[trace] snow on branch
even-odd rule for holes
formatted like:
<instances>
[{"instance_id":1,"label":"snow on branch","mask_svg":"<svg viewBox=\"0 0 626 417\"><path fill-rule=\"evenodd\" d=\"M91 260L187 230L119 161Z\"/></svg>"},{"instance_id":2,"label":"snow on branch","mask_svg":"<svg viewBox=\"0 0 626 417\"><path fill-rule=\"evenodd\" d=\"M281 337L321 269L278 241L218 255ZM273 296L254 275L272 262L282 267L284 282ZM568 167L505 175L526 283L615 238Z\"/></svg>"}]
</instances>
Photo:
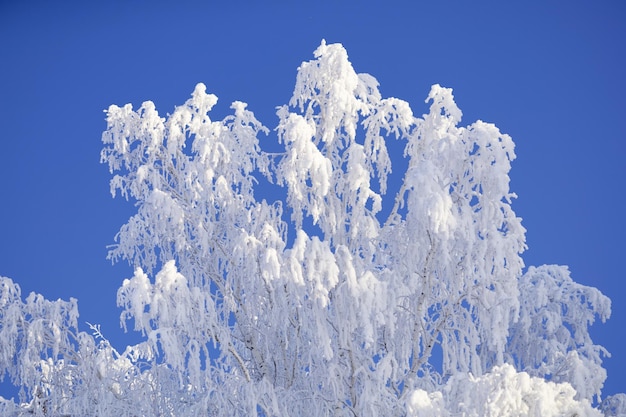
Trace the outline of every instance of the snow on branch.
<instances>
[{"instance_id":1,"label":"snow on branch","mask_svg":"<svg viewBox=\"0 0 626 417\"><path fill-rule=\"evenodd\" d=\"M610 314L610 301L596 289L574 283L565 267L546 266L524 270L525 230L512 208L508 174L515 156L513 140L494 125L480 121L464 126L451 89L432 85L425 114L418 118L406 101L381 95L375 77L356 73L342 45L322 42L311 60L300 65L291 101L278 108L276 134L284 152L265 153L260 138L271 133L241 101L231 103L232 114L215 121L210 114L218 99L200 82L185 103L163 118L152 103L108 107L101 159L112 173L111 192L135 203L136 212L120 229L109 258L128 261L136 272L119 287L117 298L123 329L131 322L144 340L118 354L93 325L96 338L78 331L76 300L50 302L33 293L23 303L18 286L4 277L0 281L0 370L25 389L23 405L0 398L0 412L42 415L194 416L198 415L279 416L392 416L601 415L589 402L599 397L606 374L601 365L605 349L592 343L588 328L597 316L604 321ZM393 162L405 157L407 168L400 183L386 187ZM274 201L259 200L272 186L285 192ZM387 148L390 136L404 145L404 156ZM621 396L606 401L605 410L621 410ZM388 188L399 191L387 197Z\"/></svg>"}]
</instances>

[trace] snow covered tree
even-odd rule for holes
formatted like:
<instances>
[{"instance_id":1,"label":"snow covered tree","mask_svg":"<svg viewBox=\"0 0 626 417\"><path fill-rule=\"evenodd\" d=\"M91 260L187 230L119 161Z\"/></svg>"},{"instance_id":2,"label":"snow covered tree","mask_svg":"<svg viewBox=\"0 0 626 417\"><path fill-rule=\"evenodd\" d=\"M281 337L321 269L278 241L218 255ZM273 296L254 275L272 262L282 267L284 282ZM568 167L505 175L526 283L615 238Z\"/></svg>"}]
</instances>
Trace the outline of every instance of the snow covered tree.
<instances>
[{"instance_id":1,"label":"snow covered tree","mask_svg":"<svg viewBox=\"0 0 626 417\"><path fill-rule=\"evenodd\" d=\"M129 261L136 271L117 291L122 324L142 333L145 341L118 353L93 326L95 336L77 331L76 300L49 302L33 294L23 304L16 284L4 277L0 297L0 370L25 389L20 404L1 399L0 408L6 415L193 416L200 415L325 416L443 416L447 415L600 416L591 401L599 400L606 373L601 365L604 349L592 343L587 329L597 316L604 321L610 314L610 300L597 290L573 282L566 267L546 266L524 270L525 231L512 209L508 172L515 156L513 141L494 125L480 121L460 128L461 114L449 89L434 85L428 96L429 112L417 118L404 100L381 97L375 77L355 72L342 45L321 43L313 60L300 65L291 102L278 109L277 137L285 152L267 153L260 142L270 132L241 101L232 103L232 114L217 122L208 115L218 99L198 83L190 99L163 118L149 101L137 109L109 106L102 158L114 175L110 190L136 203L137 211L120 230L110 258ZM387 140L403 141L408 167L394 197L386 197L388 176L393 168ZM284 193L276 202L257 199L261 187ZM609 416L624 409L617 397L603 408Z\"/></svg>"}]
</instances>

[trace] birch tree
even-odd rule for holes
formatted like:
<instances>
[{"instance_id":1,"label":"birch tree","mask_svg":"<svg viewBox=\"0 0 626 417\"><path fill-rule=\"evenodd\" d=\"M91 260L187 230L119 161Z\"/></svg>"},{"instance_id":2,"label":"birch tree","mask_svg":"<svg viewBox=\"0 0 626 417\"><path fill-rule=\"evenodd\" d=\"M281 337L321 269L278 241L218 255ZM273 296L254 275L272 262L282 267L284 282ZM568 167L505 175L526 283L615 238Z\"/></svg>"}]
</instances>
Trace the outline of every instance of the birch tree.
<instances>
[{"instance_id":1,"label":"birch tree","mask_svg":"<svg viewBox=\"0 0 626 417\"><path fill-rule=\"evenodd\" d=\"M77 331L76 301L50 303L33 294L22 303L17 285L5 277L0 300L0 367L16 385L25 386L20 404L2 399L0 410L17 415L195 416L199 415L306 416L601 415L591 404L599 401L606 373L602 367L603 348L592 343L587 327L597 318L604 321L610 316L610 300L596 289L575 284L565 266L524 267L525 230L512 209L508 175L515 156L513 140L494 125L480 120L464 127L451 90L434 84L426 98L427 112L417 117L405 100L383 97L373 76L355 72L342 45L321 43L312 60L301 63L290 102L277 108L278 124L270 131L243 102L231 103L232 113L219 121L210 116L218 98L198 83L188 101L163 117L152 103L108 107L101 157L112 173L111 192L134 203L137 211L121 228L109 257L133 265L135 275L123 281L117 295L122 327L142 334L145 340L118 353L93 325L90 333ZM387 195L392 159L404 157L409 163L396 193ZM274 131L284 151L268 154L262 145ZM279 190L276 201L259 200L260 188ZM389 141L401 141L404 155L391 155ZM606 416L625 411L615 396Z\"/></svg>"}]
</instances>

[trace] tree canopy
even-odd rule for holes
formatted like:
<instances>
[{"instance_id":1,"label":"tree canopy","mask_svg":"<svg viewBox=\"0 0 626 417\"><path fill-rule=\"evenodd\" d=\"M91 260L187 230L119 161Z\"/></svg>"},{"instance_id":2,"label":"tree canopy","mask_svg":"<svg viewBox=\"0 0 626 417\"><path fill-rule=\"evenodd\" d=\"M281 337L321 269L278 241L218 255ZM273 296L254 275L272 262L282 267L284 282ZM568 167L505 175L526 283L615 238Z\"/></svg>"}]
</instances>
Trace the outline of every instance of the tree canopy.
<instances>
[{"instance_id":1,"label":"tree canopy","mask_svg":"<svg viewBox=\"0 0 626 417\"><path fill-rule=\"evenodd\" d=\"M418 118L404 100L382 97L375 77L355 72L342 45L322 42L311 61L301 63L291 101L277 109L278 123L274 130L284 150L270 153L261 146L269 131L242 102L231 103L232 114L217 122L209 116L218 99L199 83L188 101L163 118L149 101L136 110L130 105L108 107L101 158L113 174L111 192L135 203L137 211L121 228L109 257L129 262L136 271L117 291L121 325L142 333L144 341L117 352L94 325L89 333L78 329L77 301L49 301L34 293L22 300L19 286L7 278L0 278L0 370L22 389L19 401L0 399L3 415L185 416L208 415L484 416L507 415L542 416L603 415L591 405L599 402L606 373L602 367L603 347L593 344L587 328L597 319L606 320L610 314L610 300L596 289L573 282L567 267L552 265L524 268L525 230L512 209L508 175L515 155L513 140L494 125L480 120L464 127L450 88L433 85L427 97L428 112ZM401 183L388 188L393 156L387 146L390 140L403 142L406 169ZM626 400L619 394L602 403L605 416L626 412Z\"/></svg>"}]
</instances>

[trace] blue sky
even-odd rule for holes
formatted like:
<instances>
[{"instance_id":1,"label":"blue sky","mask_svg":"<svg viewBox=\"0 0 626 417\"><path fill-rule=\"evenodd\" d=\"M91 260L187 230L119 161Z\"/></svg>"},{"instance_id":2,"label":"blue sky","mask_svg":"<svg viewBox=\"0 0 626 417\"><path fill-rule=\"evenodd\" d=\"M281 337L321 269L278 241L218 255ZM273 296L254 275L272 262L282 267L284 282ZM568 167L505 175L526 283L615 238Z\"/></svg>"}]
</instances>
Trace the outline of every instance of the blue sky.
<instances>
[{"instance_id":1,"label":"blue sky","mask_svg":"<svg viewBox=\"0 0 626 417\"><path fill-rule=\"evenodd\" d=\"M0 274L18 281L25 295L34 290L51 299L78 297L82 322L101 323L103 332L118 348L138 338L120 331L115 294L123 279L132 276L131 268L106 261L107 246L132 212L132 205L109 195L109 170L99 163L100 137L106 126L102 110L110 106L152 100L163 115L187 99L199 81L220 98L214 117L227 115L230 102L242 99L265 125L273 128L277 121L274 108L289 101L299 63L310 58L322 39L343 43L357 72L370 73L380 81L382 95L407 99L418 116L428 110L424 100L434 82L454 89L457 103L464 113L463 125L479 119L492 122L515 139L518 158L513 164L511 188L519 197L512 206L527 229L526 265L568 264L576 282L597 287L614 301L611 321L593 326L593 339L614 354L605 363L609 374L604 394L626 391L626 310L623 260L626 247L625 181L626 177L624 116L625 112L626 8L621 1L450 2L393 1L383 2L328 1L210 2L67 2L0 1Z\"/></svg>"}]
</instances>

